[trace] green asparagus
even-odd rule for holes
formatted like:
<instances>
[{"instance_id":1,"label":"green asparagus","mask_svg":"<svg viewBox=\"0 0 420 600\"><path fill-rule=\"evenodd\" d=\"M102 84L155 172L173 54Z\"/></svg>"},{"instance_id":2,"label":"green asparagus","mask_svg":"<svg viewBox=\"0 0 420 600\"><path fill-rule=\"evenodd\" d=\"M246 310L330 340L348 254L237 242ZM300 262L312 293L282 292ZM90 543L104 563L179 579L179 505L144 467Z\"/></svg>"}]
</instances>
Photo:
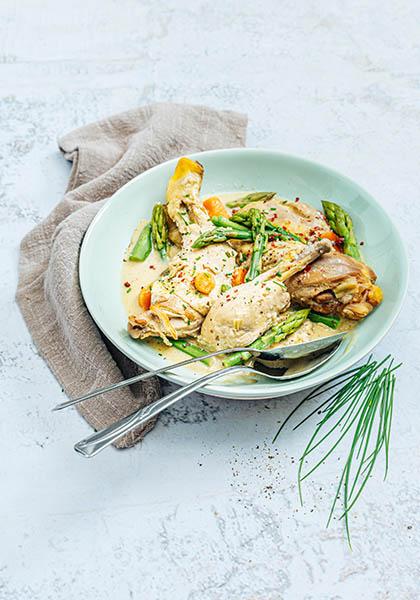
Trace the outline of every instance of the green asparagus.
<instances>
[{"instance_id":1,"label":"green asparagus","mask_svg":"<svg viewBox=\"0 0 420 600\"><path fill-rule=\"evenodd\" d=\"M303 240L298 236L290 232L279 226L275 225L267 219L266 220L265 228L269 237L277 237L282 240L293 240L303 242ZM231 220L235 222L246 226L250 226L250 222L249 211L243 213L237 213L231 217Z\"/></svg>"},{"instance_id":2,"label":"green asparagus","mask_svg":"<svg viewBox=\"0 0 420 600\"><path fill-rule=\"evenodd\" d=\"M161 204L156 204L153 209L151 223L153 244L156 250L158 250L162 258L165 258L167 253L168 233L168 228L164 206Z\"/></svg>"},{"instance_id":3,"label":"green asparagus","mask_svg":"<svg viewBox=\"0 0 420 600\"><path fill-rule=\"evenodd\" d=\"M245 278L246 282L251 281L261 273L262 263L262 256L266 248L268 236L265 231L266 218L260 210L251 208L249 212L253 238L254 238L254 242L251 256L250 265Z\"/></svg>"},{"instance_id":4,"label":"green asparagus","mask_svg":"<svg viewBox=\"0 0 420 600\"><path fill-rule=\"evenodd\" d=\"M129 261L138 261L143 262L149 255L152 249L151 231L151 227L150 223L147 223L141 232L129 256Z\"/></svg>"},{"instance_id":5,"label":"green asparagus","mask_svg":"<svg viewBox=\"0 0 420 600\"><path fill-rule=\"evenodd\" d=\"M251 209L244 213L238 213L229 218L218 216L213 217L212 221L217 227L210 231L205 232L197 238L192 246L194 248L201 248L214 243L222 243L229 239L237 239L245 241L255 241L252 232L252 224L251 211L256 211L259 215L259 227L261 227L263 222L267 238L271 238L283 240L295 240L300 242L304 241L300 237L287 231L281 227L273 225L259 209ZM260 252L264 244L261 238L259 241Z\"/></svg>"},{"instance_id":6,"label":"green asparagus","mask_svg":"<svg viewBox=\"0 0 420 600\"><path fill-rule=\"evenodd\" d=\"M355 237L352 219L346 211L337 204L329 201L322 201L322 204L327 221L334 232L338 235L343 238L343 247L344 253L358 260L361 260L361 254Z\"/></svg>"},{"instance_id":7,"label":"green asparagus","mask_svg":"<svg viewBox=\"0 0 420 600\"><path fill-rule=\"evenodd\" d=\"M333 329L336 329L340 323L340 318L334 315L324 315L310 310L309 317L308 315L309 320L316 323L320 323L324 324Z\"/></svg>"},{"instance_id":8,"label":"green asparagus","mask_svg":"<svg viewBox=\"0 0 420 600\"><path fill-rule=\"evenodd\" d=\"M249 231L251 226L251 221L249 217L249 211L245 213L238 213L229 218L218 216L212 218L212 223L219 227L226 227ZM265 221L265 227L270 237L282 239L293 239L302 242L301 238L294 234L289 232L281 227L276 226L267 219Z\"/></svg>"},{"instance_id":9,"label":"green asparagus","mask_svg":"<svg viewBox=\"0 0 420 600\"><path fill-rule=\"evenodd\" d=\"M236 223L240 224L249 228L252 226L250 211L249 209L248 211L244 212L239 212L231 216L231 220Z\"/></svg>"},{"instance_id":10,"label":"green asparagus","mask_svg":"<svg viewBox=\"0 0 420 600\"><path fill-rule=\"evenodd\" d=\"M266 333L251 344L251 347L260 350L266 349L282 341L289 335L295 332L305 321L310 311L308 308L296 311L290 312L286 319L273 327ZM236 352L228 356L223 362L224 366L228 367L243 363L250 359L253 355L250 353L245 351L243 352Z\"/></svg>"},{"instance_id":11,"label":"green asparagus","mask_svg":"<svg viewBox=\"0 0 420 600\"><path fill-rule=\"evenodd\" d=\"M252 232L248 230L249 231L234 229L230 229L221 227L206 232L200 235L193 243L192 248L202 248L208 245L216 243L220 243L224 242L229 239L237 239L247 241L252 241Z\"/></svg>"},{"instance_id":12,"label":"green asparagus","mask_svg":"<svg viewBox=\"0 0 420 600\"><path fill-rule=\"evenodd\" d=\"M187 340L181 339L177 340L171 340L171 344L176 348L190 356L197 358L201 356L204 356L209 353L195 345L190 343ZM211 359L207 358L202 360L203 363L209 366L211 363Z\"/></svg>"},{"instance_id":13,"label":"green asparagus","mask_svg":"<svg viewBox=\"0 0 420 600\"><path fill-rule=\"evenodd\" d=\"M241 231L245 231L249 232L250 230L249 228L236 222L231 219L227 218L223 216L214 216L211 220L216 227L224 227L232 229L236 229Z\"/></svg>"},{"instance_id":14,"label":"green asparagus","mask_svg":"<svg viewBox=\"0 0 420 600\"><path fill-rule=\"evenodd\" d=\"M277 194L274 192L256 192L247 195L244 197L231 201L226 204L229 208L241 208L253 202L262 201L267 201L273 198Z\"/></svg>"}]
</instances>

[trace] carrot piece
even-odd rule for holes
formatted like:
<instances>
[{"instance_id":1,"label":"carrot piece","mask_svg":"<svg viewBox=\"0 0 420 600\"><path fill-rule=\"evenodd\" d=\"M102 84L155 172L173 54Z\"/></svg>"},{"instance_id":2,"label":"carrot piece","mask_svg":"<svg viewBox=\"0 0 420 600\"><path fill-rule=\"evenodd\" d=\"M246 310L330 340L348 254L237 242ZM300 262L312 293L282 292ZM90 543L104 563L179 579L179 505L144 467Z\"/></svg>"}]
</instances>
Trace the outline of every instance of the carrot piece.
<instances>
[{"instance_id":1,"label":"carrot piece","mask_svg":"<svg viewBox=\"0 0 420 600\"><path fill-rule=\"evenodd\" d=\"M333 242L337 244L341 244L342 242L342 238L332 231L325 231L327 232L323 232L320 236L321 239L328 239Z\"/></svg>"},{"instance_id":2,"label":"carrot piece","mask_svg":"<svg viewBox=\"0 0 420 600\"><path fill-rule=\"evenodd\" d=\"M230 215L222 201L217 196L213 196L203 201L203 205L210 217L219 216L223 216L229 218Z\"/></svg>"},{"instance_id":3,"label":"carrot piece","mask_svg":"<svg viewBox=\"0 0 420 600\"><path fill-rule=\"evenodd\" d=\"M206 295L210 294L213 289L214 289L215 285L215 281L214 276L210 273L205 271L197 274L194 279L194 284L196 289L200 292Z\"/></svg>"},{"instance_id":4,"label":"carrot piece","mask_svg":"<svg viewBox=\"0 0 420 600\"><path fill-rule=\"evenodd\" d=\"M376 306L382 302L383 298L383 294L382 290L379 286L375 285L373 285L371 290L369 291L368 295L368 299L370 303L374 306Z\"/></svg>"},{"instance_id":5,"label":"carrot piece","mask_svg":"<svg viewBox=\"0 0 420 600\"><path fill-rule=\"evenodd\" d=\"M148 288L142 288L138 296L138 303L141 308L146 311L150 309L151 301L151 290Z\"/></svg>"},{"instance_id":6,"label":"carrot piece","mask_svg":"<svg viewBox=\"0 0 420 600\"><path fill-rule=\"evenodd\" d=\"M231 280L232 282L232 286L236 286L244 283L247 272L247 269L244 267L237 267L233 272Z\"/></svg>"}]
</instances>

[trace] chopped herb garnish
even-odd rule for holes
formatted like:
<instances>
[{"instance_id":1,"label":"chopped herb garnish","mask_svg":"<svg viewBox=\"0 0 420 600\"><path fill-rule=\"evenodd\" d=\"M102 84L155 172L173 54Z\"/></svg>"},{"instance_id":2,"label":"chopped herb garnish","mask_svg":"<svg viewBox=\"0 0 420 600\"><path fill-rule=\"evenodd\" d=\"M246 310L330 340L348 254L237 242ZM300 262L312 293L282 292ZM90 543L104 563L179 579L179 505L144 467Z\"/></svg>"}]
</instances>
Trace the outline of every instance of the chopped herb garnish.
<instances>
[{"instance_id":1,"label":"chopped herb garnish","mask_svg":"<svg viewBox=\"0 0 420 600\"><path fill-rule=\"evenodd\" d=\"M350 448L344 452L343 469L332 505L327 524L331 522L337 503L341 499L342 509L340 518L344 520L348 541L350 546L349 512L358 499L371 476L379 454L383 451L385 458L385 478L388 470L389 447L396 378L395 372L402 364L394 365L394 359L389 355L380 362L372 360L372 355L361 367L356 367L313 389L292 411L280 427L273 441L275 441L289 420L303 404L338 386L338 390L315 408L293 428L296 429L315 415L318 420L315 430L299 461L298 480L299 494L302 503L302 482L319 468L344 440L350 438Z\"/></svg>"}]
</instances>

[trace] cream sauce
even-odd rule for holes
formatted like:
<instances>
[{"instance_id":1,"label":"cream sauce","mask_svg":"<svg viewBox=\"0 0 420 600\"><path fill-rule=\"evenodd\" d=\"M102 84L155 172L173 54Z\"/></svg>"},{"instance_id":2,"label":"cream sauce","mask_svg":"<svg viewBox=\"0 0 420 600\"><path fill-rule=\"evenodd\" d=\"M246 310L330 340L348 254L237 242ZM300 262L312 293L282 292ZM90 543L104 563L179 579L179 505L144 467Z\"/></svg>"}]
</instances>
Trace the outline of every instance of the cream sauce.
<instances>
[{"instance_id":1,"label":"cream sauce","mask_svg":"<svg viewBox=\"0 0 420 600\"><path fill-rule=\"evenodd\" d=\"M166 269L168 262L162 259L159 253L153 249L147 259L143 262L135 262L128 259L130 253L141 231L148 221L142 219L134 231L124 257L121 278L121 288L122 300L128 316L139 314L138 301L138 296L142 288L148 286L159 278L160 274ZM340 326L335 330L323 324L307 321L295 332L277 346L288 346L335 334L339 331L346 331L352 329L356 323L347 319L341 319ZM155 337L138 343L146 343L153 347L159 355L172 364L188 359L188 355L173 347L169 347ZM188 367L198 375L203 375L223 368L222 358L213 357L209 366L199 361ZM218 193L217 195L225 204L241 197L251 192L240 192ZM244 374L243 376L235 375L233 380L237 383L250 383L256 381L252 375ZM171 246L169 252L170 258L176 254L178 250L175 246ZM303 367L305 359L299 359L299 367ZM207 194L203 199L216 194ZM224 382L228 383L230 378L225 378Z\"/></svg>"},{"instance_id":2,"label":"cream sauce","mask_svg":"<svg viewBox=\"0 0 420 600\"><path fill-rule=\"evenodd\" d=\"M150 254L144 262L130 261L128 258L138 238L140 233L146 224L148 220L141 220L134 231L127 249L124 256L121 277L121 286L122 300L128 315L135 315L139 313L138 306L138 295L142 288L148 286L158 279L160 275L166 268L168 263L162 259L159 253L154 248ZM173 249L171 253L175 254L177 250Z\"/></svg>"}]
</instances>

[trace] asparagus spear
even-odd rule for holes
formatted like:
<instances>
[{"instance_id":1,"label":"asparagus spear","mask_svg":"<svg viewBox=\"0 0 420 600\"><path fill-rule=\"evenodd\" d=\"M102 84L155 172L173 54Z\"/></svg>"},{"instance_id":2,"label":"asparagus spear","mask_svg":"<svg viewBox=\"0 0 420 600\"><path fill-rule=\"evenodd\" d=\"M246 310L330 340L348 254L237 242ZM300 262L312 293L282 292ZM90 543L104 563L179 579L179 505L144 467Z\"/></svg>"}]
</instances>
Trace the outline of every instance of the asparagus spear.
<instances>
[{"instance_id":1,"label":"asparagus spear","mask_svg":"<svg viewBox=\"0 0 420 600\"><path fill-rule=\"evenodd\" d=\"M220 243L224 242L228 239L238 239L246 241L252 241L252 232L248 230L228 229L229 228L220 227L204 233L199 236L195 241L192 246L192 248L202 248L208 245L215 243Z\"/></svg>"},{"instance_id":2,"label":"asparagus spear","mask_svg":"<svg viewBox=\"0 0 420 600\"><path fill-rule=\"evenodd\" d=\"M326 315L320 314L314 311L310 311L309 316L308 315L309 320L316 323L320 323L324 324L333 329L337 328L340 322L340 318L334 315Z\"/></svg>"},{"instance_id":3,"label":"asparagus spear","mask_svg":"<svg viewBox=\"0 0 420 600\"><path fill-rule=\"evenodd\" d=\"M245 281L251 281L261 273L262 260L262 256L266 248L268 236L265 231L266 217L257 209L250 209L250 218L254 243L250 262L250 266L245 277Z\"/></svg>"},{"instance_id":4,"label":"asparagus spear","mask_svg":"<svg viewBox=\"0 0 420 600\"><path fill-rule=\"evenodd\" d=\"M322 201L322 204L326 218L332 230L344 240L343 249L345 254L349 255L357 260L361 260L361 254L355 237L352 219L346 211L342 207L335 203L328 201Z\"/></svg>"},{"instance_id":5,"label":"asparagus spear","mask_svg":"<svg viewBox=\"0 0 420 600\"><path fill-rule=\"evenodd\" d=\"M277 226L273 225L270 221L266 221L270 224L268 228L269 230L269 234L270 236L276 233L284 240L292 240L297 241L302 243L306 243L302 238L297 235L290 232L279 226Z\"/></svg>"},{"instance_id":6,"label":"asparagus spear","mask_svg":"<svg viewBox=\"0 0 420 600\"><path fill-rule=\"evenodd\" d=\"M309 309L301 309L303 310L294 311L289 314L285 320L271 328L270 330L251 344L251 347L261 350L267 349L275 344L277 344L299 328L307 318L309 313ZM223 362L224 366L229 367L245 362L251 358L252 354L248 352L235 352L227 357Z\"/></svg>"},{"instance_id":7,"label":"asparagus spear","mask_svg":"<svg viewBox=\"0 0 420 600\"><path fill-rule=\"evenodd\" d=\"M251 242L253 241L252 232L249 230L241 230L224 228L216 228L201 235L197 238L192 246L194 248L201 248L214 243L222 243L229 239L237 239ZM269 238L277 238L283 240L284 236L278 232L272 231L267 233Z\"/></svg>"},{"instance_id":8,"label":"asparagus spear","mask_svg":"<svg viewBox=\"0 0 420 600\"><path fill-rule=\"evenodd\" d=\"M292 239L301 242L303 240L296 235L287 231L281 227L273 225L265 216L262 212L257 209L251 209L245 213L238 213L234 215L229 219L222 216L213 217L212 221L217 227L216 229L206 232L198 237L192 246L194 248L201 248L213 243L219 243L224 242L228 239L239 239L245 241L253 241L254 238L251 230L252 226L251 211L257 211L261 216L261 222L263 219L266 235L270 238L277 238L281 240L288 240Z\"/></svg>"},{"instance_id":9,"label":"asparagus spear","mask_svg":"<svg viewBox=\"0 0 420 600\"><path fill-rule=\"evenodd\" d=\"M237 208L237 207L241 208L253 202L262 201L267 201L273 198L277 194L274 192L257 192L246 195L245 197L234 200L225 204L230 208Z\"/></svg>"},{"instance_id":10,"label":"asparagus spear","mask_svg":"<svg viewBox=\"0 0 420 600\"><path fill-rule=\"evenodd\" d=\"M252 226L251 219L250 210L246 211L248 212L239 212L231 216L231 220L236 223L240 224L249 228Z\"/></svg>"},{"instance_id":11,"label":"asparagus spear","mask_svg":"<svg viewBox=\"0 0 420 600\"><path fill-rule=\"evenodd\" d=\"M266 220L265 227L270 238L271 237L278 237L283 240L289 240L291 239L296 241L303 242L303 240L298 236L290 232L279 226L277 226L272 223L267 219ZM249 210L248 212L242 213L237 213L231 217L231 220L237 223L250 226Z\"/></svg>"},{"instance_id":12,"label":"asparagus spear","mask_svg":"<svg viewBox=\"0 0 420 600\"><path fill-rule=\"evenodd\" d=\"M138 261L142 262L148 257L150 253L152 248L151 233L151 226L149 222L142 230L129 256L129 261Z\"/></svg>"},{"instance_id":13,"label":"asparagus spear","mask_svg":"<svg viewBox=\"0 0 420 600\"><path fill-rule=\"evenodd\" d=\"M188 342L187 340L180 339L178 340L171 340L171 344L176 348L189 355L197 358L201 356L205 356L208 353L197 346ZM211 364L211 359L208 358L201 361L208 366Z\"/></svg>"},{"instance_id":14,"label":"asparagus spear","mask_svg":"<svg viewBox=\"0 0 420 600\"><path fill-rule=\"evenodd\" d=\"M212 218L212 222L219 227L225 227L236 228L247 231L251 226L251 220L249 216L249 211L245 213L237 213L228 219L222 216L217 216ZM265 218L265 227L269 232L269 237L277 237L281 239L293 239L302 242L301 238L294 234L289 232L281 227L275 225Z\"/></svg>"},{"instance_id":15,"label":"asparagus spear","mask_svg":"<svg viewBox=\"0 0 420 600\"><path fill-rule=\"evenodd\" d=\"M165 210L162 204L156 204L153 209L152 216L151 224L152 232L152 237L154 246L159 252L162 258L166 257L167 250L168 232L168 226L167 224Z\"/></svg>"},{"instance_id":16,"label":"asparagus spear","mask_svg":"<svg viewBox=\"0 0 420 600\"><path fill-rule=\"evenodd\" d=\"M249 227L247 227L236 222L231 219L227 218L223 216L216 216L211 219L214 225L218 227L226 227L232 229L236 229L242 231L249 231Z\"/></svg>"}]
</instances>

